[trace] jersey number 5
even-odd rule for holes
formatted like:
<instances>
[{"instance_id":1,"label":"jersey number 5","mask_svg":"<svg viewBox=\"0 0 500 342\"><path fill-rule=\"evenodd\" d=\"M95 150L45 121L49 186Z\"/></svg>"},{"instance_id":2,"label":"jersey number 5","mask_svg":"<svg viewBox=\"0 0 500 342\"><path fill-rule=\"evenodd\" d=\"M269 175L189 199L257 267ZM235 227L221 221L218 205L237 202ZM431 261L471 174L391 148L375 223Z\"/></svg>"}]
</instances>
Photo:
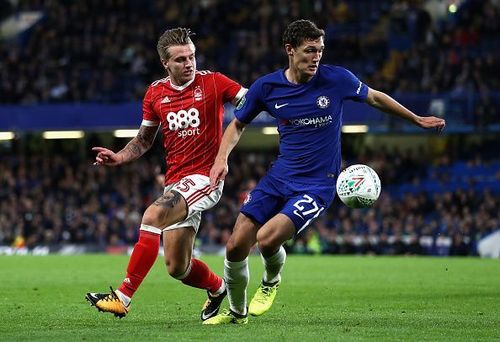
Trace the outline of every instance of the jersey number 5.
<instances>
[{"instance_id":1,"label":"jersey number 5","mask_svg":"<svg viewBox=\"0 0 500 342\"><path fill-rule=\"evenodd\" d=\"M189 179L185 179L180 182L180 184L175 188L178 190L182 192L186 192L189 191L190 187L190 185L193 186L195 185L195 182L193 180Z\"/></svg>"}]
</instances>

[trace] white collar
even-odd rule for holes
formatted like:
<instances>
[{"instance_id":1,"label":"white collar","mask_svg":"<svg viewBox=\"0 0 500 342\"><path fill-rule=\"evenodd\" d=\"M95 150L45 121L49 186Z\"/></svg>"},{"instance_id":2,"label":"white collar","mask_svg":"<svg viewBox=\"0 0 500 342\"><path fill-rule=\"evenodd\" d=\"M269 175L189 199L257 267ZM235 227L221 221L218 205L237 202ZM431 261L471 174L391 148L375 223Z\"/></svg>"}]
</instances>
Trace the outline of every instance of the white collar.
<instances>
[{"instance_id":1,"label":"white collar","mask_svg":"<svg viewBox=\"0 0 500 342\"><path fill-rule=\"evenodd\" d=\"M170 81L171 87L175 89L176 90L181 91L185 89L187 87L194 81L196 76L196 71L195 73L194 78L184 84L179 86L175 85L172 83L172 79L170 77Z\"/></svg>"}]
</instances>

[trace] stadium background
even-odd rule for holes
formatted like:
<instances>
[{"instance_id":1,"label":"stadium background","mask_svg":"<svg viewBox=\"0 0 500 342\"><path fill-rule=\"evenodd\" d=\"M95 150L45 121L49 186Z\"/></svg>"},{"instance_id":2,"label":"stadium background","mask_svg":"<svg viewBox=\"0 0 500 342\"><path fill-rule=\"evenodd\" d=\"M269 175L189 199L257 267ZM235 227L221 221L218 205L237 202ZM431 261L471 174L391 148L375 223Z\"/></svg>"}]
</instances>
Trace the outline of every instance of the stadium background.
<instances>
[{"instance_id":1,"label":"stadium background","mask_svg":"<svg viewBox=\"0 0 500 342\"><path fill-rule=\"evenodd\" d=\"M145 1L131 0L67 1L1 1L0 96L0 254L105 252L126 253L136 240L142 213L148 204L163 191L158 175L165 169L160 141L140 160L120 168L93 168L91 147L101 145L118 149L126 145L128 132L115 129L136 129L141 121L140 101L148 84L164 75L155 47L158 36L168 27L185 26L196 31L198 69L219 70L248 87L257 77L287 64L281 45L281 32L292 19L310 18L326 31L324 62L346 66L371 87L385 91L418 113L441 115L448 121L445 133L425 132L358 104L346 104L343 143L344 164L366 163L379 173L383 186L381 198L371 210L350 210L336 200L330 211L288 246L289 253L370 254L478 255L477 242L499 229L500 160L498 150L500 139L500 2L495 0L433 1L370 1L366 0L312 1ZM217 207L205 213L196 246L201 252L222 253L242 200L269 166L277 154L277 136L272 134L272 120L264 115L247 131L232 159L223 197ZM76 139L48 139L47 130L75 131Z\"/></svg>"}]
</instances>

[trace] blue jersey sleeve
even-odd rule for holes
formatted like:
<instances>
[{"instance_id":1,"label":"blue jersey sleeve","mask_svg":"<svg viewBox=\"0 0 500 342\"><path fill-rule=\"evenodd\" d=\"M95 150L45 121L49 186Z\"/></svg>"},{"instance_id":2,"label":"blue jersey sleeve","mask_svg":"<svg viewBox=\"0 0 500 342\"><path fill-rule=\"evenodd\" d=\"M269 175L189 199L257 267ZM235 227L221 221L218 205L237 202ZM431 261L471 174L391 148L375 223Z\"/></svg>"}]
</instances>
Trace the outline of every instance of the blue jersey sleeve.
<instances>
[{"instance_id":1,"label":"blue jersey sleeve","mask_svg":"<svg viewBox=\"0 0 500 342\"><path fill-rule=\"evenodd\" d=\"M252 84L246 93L239 102L234 112L235 117L240 121L247 124L251 122L258 114L264 110L262 98L261 84L258 80Z\"/></svg>"},{"instance_id":2,"label":"blue jersey sleeve","mask_svg":"<svg viewBox=\"0 0 500 342\"><path fill-rule=\"evenodd\" d=\"M346 69L341 68L342 72L342 77L344 93L344 98L360 102L364 102L366 100L368 93L368 87L357 78L353 73Z\"/></svg>"}]
</instances>

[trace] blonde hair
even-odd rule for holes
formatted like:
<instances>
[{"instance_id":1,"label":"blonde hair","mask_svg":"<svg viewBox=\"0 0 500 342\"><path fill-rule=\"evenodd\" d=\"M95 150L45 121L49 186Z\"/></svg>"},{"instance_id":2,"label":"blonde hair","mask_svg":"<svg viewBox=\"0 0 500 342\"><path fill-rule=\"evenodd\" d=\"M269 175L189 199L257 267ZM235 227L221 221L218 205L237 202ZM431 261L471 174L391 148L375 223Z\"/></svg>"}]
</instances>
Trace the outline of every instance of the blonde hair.
<instances>
[{"instance_id":1,"label":"blonde hair","mask_svg":"<svg viewBox=\"0 0 500 342\"><path fill-rule=\"evenodd\" d=\"M165 31L160 37L157 44L157 50L161 60L164 61L168 60L171 57L167 49L171 46L178 45L182 45L193 44L193 43L190 37L196 34L187 28L178 28L170 29Z\"/></svg>"}]
</instances>

